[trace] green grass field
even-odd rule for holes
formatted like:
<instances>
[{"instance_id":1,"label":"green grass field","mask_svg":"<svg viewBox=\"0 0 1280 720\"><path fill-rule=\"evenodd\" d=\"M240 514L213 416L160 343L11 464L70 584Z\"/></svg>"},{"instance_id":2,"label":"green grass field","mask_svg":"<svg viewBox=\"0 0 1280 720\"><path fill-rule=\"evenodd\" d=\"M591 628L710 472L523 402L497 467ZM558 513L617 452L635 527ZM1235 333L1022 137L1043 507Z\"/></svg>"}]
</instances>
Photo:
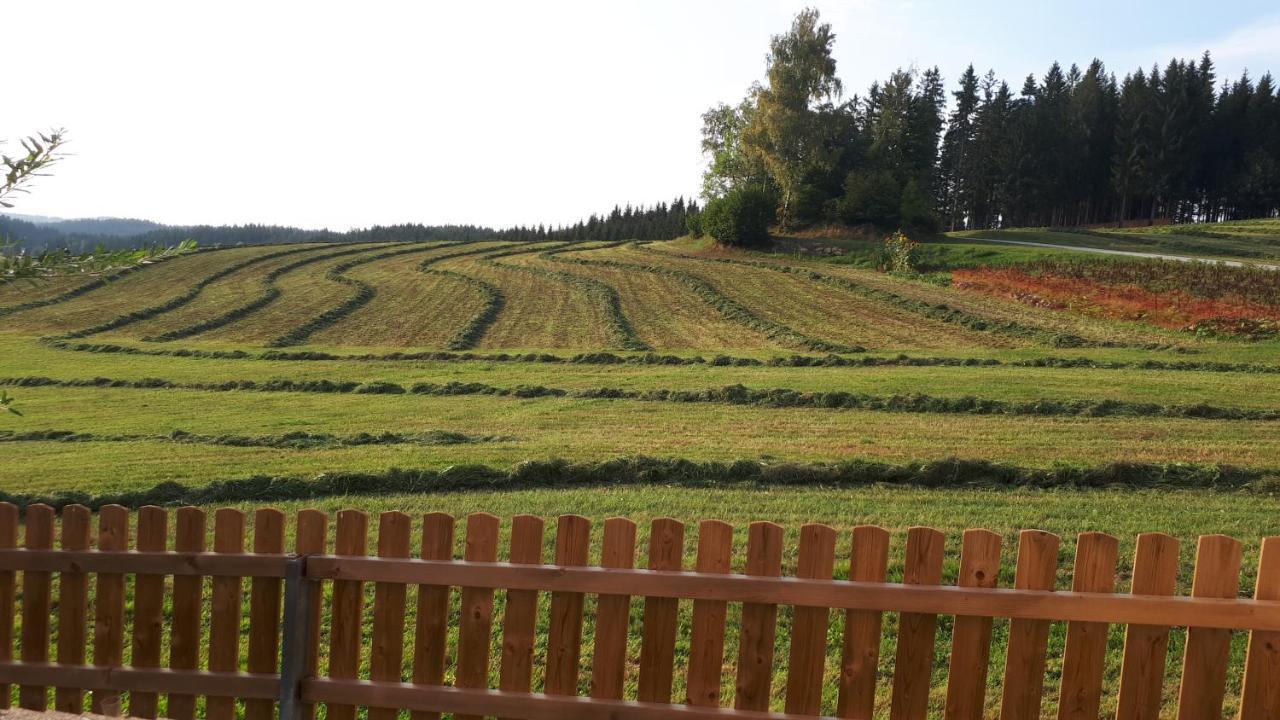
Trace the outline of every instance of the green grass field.
<instances>
[{"instance_id":1,"label":"green grass field","mask_svg":"<svg viewBox=\"0 0 1280 720\"><path fill-rule=\"evenodd\" d=\"M1076 533L1096 529L1117 535L1127 564L1137 532L1163 530L1183 540L1181 586L1189 585L1195 536L1220 532L1242 539L1252 569L1260 538L1280 532L1280 341L1205 337L1131 321L1114 321L965 292L929 276L908 277L875 272L855 242L840 257L724 250L684 238L668 243L446 243L240 247L169 259L60 302L58 298L89 278L56 279L43 286L0 288L0 381L22 415L0 415L0 492L47 497L103 498L171 483L194 489L259 476L309 479L344 473L385 474L392 468L467 474L475 466L504 471L531 460L594 463L638 457L689 460L689 472L633 484L503 486L399 496L375 492L280 503L384 510L558 514L571 511L591 517L725 519L743 531L751 520L770 519L793 531L806 521L828 522L842 531L869 522L898 531L919 523L943 529L954 542L965 527L987 527L1006 536L1006 575L1010 575L1017 529L1036 527L1062 534L1065 569ZM1103 487L1018 487L971 474L958 481L851 484L760 480L735 485L698 479L708 464L745 461L804 477L813 467L863 461L903 466L956 459L995 462L1023 473L1055 473L1129 463L1110 470ZM1184 230L1164 228L1087 234L1028 231L1027 236L1166 252L1193 241L1206 255L1263 258L1275 250L1273 222ZM953 238L925 245L940 271L1070 254ZM1150 478L1247 478L1198 485ZM1112 652L1107 681L1113 689L1119 654ZM951 546L947 573L954 578L957 546Z\"/></svg>"}]
</instances>

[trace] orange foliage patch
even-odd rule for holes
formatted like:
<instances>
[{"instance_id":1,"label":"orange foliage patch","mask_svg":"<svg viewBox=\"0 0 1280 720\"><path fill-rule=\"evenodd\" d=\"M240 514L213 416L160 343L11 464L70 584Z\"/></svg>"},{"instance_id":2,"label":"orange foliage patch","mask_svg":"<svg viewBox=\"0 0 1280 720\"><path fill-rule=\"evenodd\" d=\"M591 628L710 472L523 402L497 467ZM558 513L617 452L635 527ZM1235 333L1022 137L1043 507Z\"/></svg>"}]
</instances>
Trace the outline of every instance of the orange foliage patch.
<instances>
[{"instance_id":1,"label":"orange foliage patch","mask_svg":"<svg viewBox=\"0 0 1280 720\"><path fill-rule=\"evenodd\" d=\"M1154 292L1133 284L1108 284L1087 279L1030 273L1017 268L979 268L952 272L953 287L1045 308L1077 312L1094 317L1142 322L1170 329L1252 335L1273 333L1280 324L1280 307L1261 304L1230 294L1215 298L1199 297L1183 291Z\"/></svg>"}]
</instances>

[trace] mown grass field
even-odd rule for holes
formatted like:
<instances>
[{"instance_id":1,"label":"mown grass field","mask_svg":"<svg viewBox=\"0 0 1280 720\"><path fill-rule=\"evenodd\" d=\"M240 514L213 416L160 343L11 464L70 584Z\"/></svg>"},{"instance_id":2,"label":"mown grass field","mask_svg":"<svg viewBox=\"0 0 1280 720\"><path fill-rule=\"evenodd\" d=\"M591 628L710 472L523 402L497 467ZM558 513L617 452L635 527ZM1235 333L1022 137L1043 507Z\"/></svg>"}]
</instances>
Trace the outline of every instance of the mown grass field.
<instances>
[{"instance_id":1,"label":"mown grass field","mask_svg":"<svg viewBox=\"0 0 1280 720\"><path fill-rule=\"evenodd\" d=\"M690 461L684 472L625 484L519 483L391 496L346 485L342 495L273 504L411 512L580 513L598 522L609 516L725 519L742 531L751 520L770 519L792 530L811 520L840 528L847 573L847 530L862 522L895 529L895 563L900 563L902 529L920 523L950 534L947 577L954 577L958 532L984 526L1005 535L1006 575L1010 574L1016 530L1033 526L1062 534L1065 569L1078 531L1103 530L1118 536L1126 564L1137 532L1162 530L1182 539L1182 586L1189 584L1195 536L1220 531L1246 543L1246 593L1260 538L1280 532L1280 340L1209 336L1041 307L952 288L933 274L912 277L875 272L854 251L840 257L725 251L685 238L667 243L447 243L241 247L173 258L59 301L85 278L54 280L46 286L0 288L0 382L23 415L0 415L0 492L55 498L106 498L169 483L196 489L258 476L305 479L402 468L465 476L477 467L506 471L528 461L602 462L642 456ZM1097 488L1066 482L1033 488L972 474L948 480L836 483L805 468L862 461L909 467L953 458L994 462L1030 474L1126 463ZM1059 234L1164 253L1158 235L1214 247L1216 257L1271 245L1270 225L1248 223L1205 230ZM1061 253L957 239L927 246L946 268L1017 262ZM701 468L737 460L772 469L795 464L786 485L764 478L727 484L700 479ZM999 679L1003 625L998 624L992 679ZM1119 636L1109 658L1108 688L1115 689ZM1173 478L1246 478L1199 485ZM830 650L838 654L840 624L832 623ZM939 662L934 705L945 691ZM883 658L892 658L890 623ZM1238 672L1227 694L1239 694Z\"/></svg>"}]
</instances>

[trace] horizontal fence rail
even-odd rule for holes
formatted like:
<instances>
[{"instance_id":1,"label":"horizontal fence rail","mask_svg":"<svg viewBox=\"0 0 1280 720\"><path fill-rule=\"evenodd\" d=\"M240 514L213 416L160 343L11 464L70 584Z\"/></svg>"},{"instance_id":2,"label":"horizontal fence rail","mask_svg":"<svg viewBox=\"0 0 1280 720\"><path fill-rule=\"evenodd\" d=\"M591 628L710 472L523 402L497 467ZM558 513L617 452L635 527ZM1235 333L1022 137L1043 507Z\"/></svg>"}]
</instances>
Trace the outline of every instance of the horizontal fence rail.
<instances>
[{"instance_id":1,"label":"horizontal fence rail","mask_svg":"<svg viewBox=\"0 0 1280 720\"><path fill-rule=\"evenodd\" d=\"M1120 719L1223 717L1229 675L1242 678L1237 701L1242 720L1280 719L1280 538L1263 539L1253 598L1240 598L1242 544L1213 534L1199 538L1190 596L1177 595L1180 544L1171 536L1153 532L1138 536L1127 591L1118 593L1119 542L1100 532L1078 537L1070 589L1058 589L1060 538L1032 529L1019 533L1012 587L1000 587L1003 537L984 529L963 534L954 584L942 585L946 536L923 526L907 530L899 582L888 582L890 532L870 525L853 528L847 579L836 579L838 531L820 523L802 526L795 554L787 554L784 528L764 521L750 524L743 548L726 522L703 520L690 547L683 522L656 518L639 554L636 523L611 517L595 533L589 520L568 514L555 520L552 538L542 517L517 515L506 528L495 516L426 514L419 524L403 513L338 512L300 511L287 534L285 513L267 507L258 511L142 508L136 515L110 505L94 516L84 506L16 508L0 503L0 708L52 709L209 720L311 720L320 704L331 720L352 720L365 707L370 720L393 720L402 710L421 720L452 712L457 718L764 718L835 717L958 720L1040 718L1053 696L1059 720L1097 719L1105 699ZM994 699L988 693L995 618L1008 620L1003 673ZM1104 697L1111 626L1123 626L1124 642L1114 696ZM952 617L945 692L933 686L941 615ZM1166 683L1172 628L1185 628L1178 684ZM890 676L880 655L887 620L897 619ZM1049 673L1051 627L1065 622L1065 647ZM1243 661L1232 661L1232 633L1248 633Z\"/></svg>"}]
</instances>

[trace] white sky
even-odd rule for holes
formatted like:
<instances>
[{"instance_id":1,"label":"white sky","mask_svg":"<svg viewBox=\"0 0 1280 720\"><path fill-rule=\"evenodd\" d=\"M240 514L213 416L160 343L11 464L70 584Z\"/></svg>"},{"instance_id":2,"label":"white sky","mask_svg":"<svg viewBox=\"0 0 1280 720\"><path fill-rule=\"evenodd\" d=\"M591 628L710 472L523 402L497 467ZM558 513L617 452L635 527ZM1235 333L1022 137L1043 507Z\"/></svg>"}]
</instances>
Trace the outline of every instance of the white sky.
<instances>
[{"instance_id":1,"label":"white sky","mask_svg":"<svg viewBox=\"0 0 1280 720\"><path fill-rule=\"evenodd\" d=\"M5 59L1 139L56 126L70 129L73 153L14 207L14 212L65 217L126 216L181 224L254 222L336 228L405 222L503 225L569 222L623 202L648 203L697 193L700 185L699 114L717 101L736 102L763 73L769 35L785 31L797 9L812 3L835 28L838 72L851 95L899 66L940 65L949 88L967 63L993 68L1016 89L1029 71L1041 75L1054 58L1066 65L1099 56L1117 72L1211 49L1219 61L1219 77L1280 68L1280 12L1266 2L1185 2L1090 0L1051 10L1016 0L968 3L875 0L730 2L697 1L571 2L45 2L0 0L0 51Z\"/></svg>"}]
</instances>

